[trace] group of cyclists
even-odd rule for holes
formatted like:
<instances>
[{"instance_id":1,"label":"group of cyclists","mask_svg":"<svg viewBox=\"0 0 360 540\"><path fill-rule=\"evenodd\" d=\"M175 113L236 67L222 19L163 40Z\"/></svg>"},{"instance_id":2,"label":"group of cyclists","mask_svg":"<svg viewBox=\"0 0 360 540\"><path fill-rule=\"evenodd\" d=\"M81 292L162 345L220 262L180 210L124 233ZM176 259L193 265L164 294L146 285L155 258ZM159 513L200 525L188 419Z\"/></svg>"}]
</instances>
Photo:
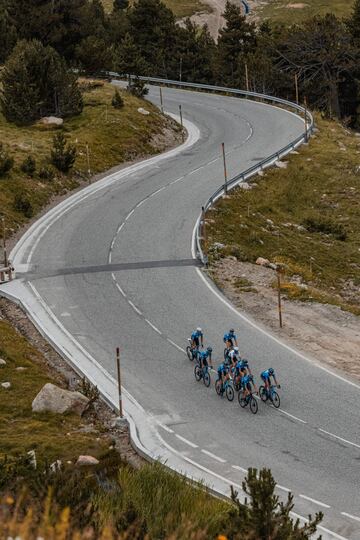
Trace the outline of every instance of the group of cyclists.
<instances>
[{"instance_id":1,"label":"group of cyclists","mask_svg":"<svg viewBox=\"0 0 360 540\"><path fill-rule=\"evenodd\" d=\"M245 399L250 395L254 393L258 394L259 392L249 365L248 361L240 356L237 337L233 328L224 334L223 340L225 344L224 359L217 368L218 381L221 383L220 392L223 393L227 382L231 379L235 388L242 391L242 398ZM212 363L212 347L209 346L204 349L204 335L202 330L199 326L191 335L190 343L192 356L196 359L201 370L208 368L213 368ZM271 367L261 372L260 377L263 383L267 396L272 386L272 378L276 387L280 388L275 373L274 369Z\"/></svg>"}]
</instances>

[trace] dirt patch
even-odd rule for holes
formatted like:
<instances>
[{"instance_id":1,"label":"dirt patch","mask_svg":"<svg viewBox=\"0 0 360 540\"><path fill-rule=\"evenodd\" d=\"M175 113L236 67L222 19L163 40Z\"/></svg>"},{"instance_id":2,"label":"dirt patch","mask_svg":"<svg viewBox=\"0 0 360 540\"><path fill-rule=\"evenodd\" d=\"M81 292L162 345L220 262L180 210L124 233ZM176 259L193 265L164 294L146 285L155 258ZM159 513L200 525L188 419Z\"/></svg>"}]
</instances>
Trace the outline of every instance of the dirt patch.
<instances>
[{"instance_id":1,"label":"dirt patch","mask_svg":"<svg viewBox=\"0 0 360 540\"><path fill-rule=\"evenodd\" d=\"M21 309L13 303L5 299L0 299L0 320L4 320L10 323L17 332L26 338L29 342L41 355L32 358L32 361L40 364L50 376L56 385L72 390L76 389L80 382L80 378L62 358L48 343L39 333ZM129 432L127 427L118 427L114 425L117 415L102 401L98 399L93 405L82 417L82 432L87 433L94 432L94 436L111 440L123 460L138 468L144 463L143 459L135 452L130 443ZM101 430L93 428L101 423Z\"/></svg>"},{"instance_id":2,"label":"dirt patch","mask_svg":"<svg viewBox=\"0 0 360 540\"><path fill-rule=\"evenodd\" d=\"M191 17L191 20L198 25L207 25L210 33L215 40L218 38L219 32L223 27L225 23L223 16L222 16L225 10L226 0L203 0L203 2L209 5L210 12L201 12L197 13ZM232 3L242 8L242 4L241 0L232 0Z\"/></svg>"},{"instance_id":3,"label":"dirt patch","mask_svg":"<svg viewBox=\"0 0 360 540\"><path fill-rule=\"evenodd\" d=\"M283 317L284 325L283 330L279 328L277 304L277 292L272 285L277 276L273 270L249 263L239 262L235 258L229 257L215 263L211 270L214 280L224 293L234 304L271 329L273 333L327 366L341 370L345 373L360 380L360 322L359 318L332 305L315 303L306 303L287 300L286 296L282 296L283 302Z\"/></svg>"},{"instance_id":4,"label":"dirt patch","mask_svg":"<svg viewBox=\"0 0 360 540\"><path fill-rule=\"evenodd\" d=\"M288 4L286 7L289 9L304 9L304 8L309 6L308 4L302 3L295 3L293 4Z\"/></svg>"}]
</instances>

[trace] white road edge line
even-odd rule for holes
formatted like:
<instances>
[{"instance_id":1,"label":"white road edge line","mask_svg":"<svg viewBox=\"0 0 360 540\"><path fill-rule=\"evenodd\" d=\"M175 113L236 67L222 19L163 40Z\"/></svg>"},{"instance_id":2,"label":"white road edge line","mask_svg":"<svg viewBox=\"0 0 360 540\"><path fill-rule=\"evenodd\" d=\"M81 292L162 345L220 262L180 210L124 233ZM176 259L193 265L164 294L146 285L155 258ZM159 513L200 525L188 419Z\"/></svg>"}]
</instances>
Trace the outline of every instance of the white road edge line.
<instances>
[{"instance_id":1,"label":"white road edge line","mask_svg":"<svg viewBox=\"0 0 360 540\"><path fill-rule=\"evenodd\" d=\"M144 320L160 335L162 335L162 332L154 325L147 319Z\"/></svg>"},{"instance_id":2,"label":"white road edge line","mask_svg":"<svg viewBox=\"0 0 360 540\"><path fill-rule=\"evenodd\" d=\"M317 529L327 533L328 534L329 534L334 538L338 540L349 540L349 539L342 536L318 524ZM308 523L308 519L292 511L290 513L291 516L296 518L300 520L301 521Z\"/></svg>"},{"instance_id":3,"label":"white road edge line","mask_svg":"<svg viewBox=\"0 0 360 540\"><path fill-rule=\"evenodd\" d=\"M345 512L341 512L341 516L342 515L349 518L354 520L360 522L360 517L355 516L351 514Z\"/></svg>"},{"instance_id":4,"label":"white road edge line","mask_svg":"<svg viewBox=\"0 0 360 540\"><path fill-rule=\"evenodd\" d=\"M318 428L319 431L341 441L358 448L360 449L360 445L352 442L336 435L326 431L320 428Z\"/></svg>"},{"instance_id":5,"label":"white road edge line","mask_svg":"<svg viewBox=\"0 0 360 540\"><path fill-rule=\"evenodd\" d=\"M289 413L288 412L281 409L277 409L278 411L278 412L282 413L287 416L291 418L304 424L307 424L307 421L305 421Z\"/></svg>"},{"instance_id":6,"label":"white road edge line","mask_svg":"<svg viewBox=\"0 0 360 540\"><path fill-rule=\"evenodd\" d=\"M332 507L331 506L315 499L314 499L302 494L299 494L299 497L306 500L316 504L320 506L328 509Z\"/></svg>"},{"instance_id":7,"label":"white road edge line","mask_svg":"<svg viewBox=\"0 0 360 540\"><path fill-rule=\"evenodd\" d=\"M247 470L241 467L236 465L232 465L232 468L239 471L246 473L247 473Z\"/></svg>"},{"instance_id":8,"label":"white road edge line","mask_svg":"<svg viewBox=\"0 0 360 540\"><path fill-rule=\"evenodd\" d=\"M193 443L187 439L178 434L175 434L176 437L183 442L188 445L192 447L193 448L198 448L198 445L194 444L196 443Z\"/></svg>"},{"instance_id":9,"label":"white road edge line","mask_svg":"<svg viewBox=\"0 0 360 540\"><path fill-rule=\"evenodd\" d=\"M226 463L226 460L204 449L201 449L201 452L210 457L216 460L221 463Z\"/></svg>"}]
</instances>

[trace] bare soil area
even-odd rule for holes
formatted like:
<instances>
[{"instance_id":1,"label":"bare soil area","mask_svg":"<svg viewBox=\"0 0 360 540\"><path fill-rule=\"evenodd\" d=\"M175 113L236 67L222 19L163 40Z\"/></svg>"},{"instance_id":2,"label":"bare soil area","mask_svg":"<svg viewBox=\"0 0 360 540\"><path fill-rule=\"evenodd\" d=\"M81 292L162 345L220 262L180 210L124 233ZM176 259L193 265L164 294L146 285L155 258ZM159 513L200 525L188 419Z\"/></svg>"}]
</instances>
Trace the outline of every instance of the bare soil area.
<instances>
[{"instance_id":1,"label":"bare soil area","mask_svg":"<svg viewBox=\"0 0 360 540\"><path fill-rule=\"evenodd\" d=\"M274 270L249 263L237 261L234 257L228 257L215 262L211 270L211 274L217 285L232 302L242 310L271 329L271 331L299 350L331 368L335 368L355 378L360 380L360 321L358 317L335 306L313 302L309 303L290 301L282 294L283 317L284 327L279 329L277 293L273 286L276 276Z\"/></svg>"}]
</instances>

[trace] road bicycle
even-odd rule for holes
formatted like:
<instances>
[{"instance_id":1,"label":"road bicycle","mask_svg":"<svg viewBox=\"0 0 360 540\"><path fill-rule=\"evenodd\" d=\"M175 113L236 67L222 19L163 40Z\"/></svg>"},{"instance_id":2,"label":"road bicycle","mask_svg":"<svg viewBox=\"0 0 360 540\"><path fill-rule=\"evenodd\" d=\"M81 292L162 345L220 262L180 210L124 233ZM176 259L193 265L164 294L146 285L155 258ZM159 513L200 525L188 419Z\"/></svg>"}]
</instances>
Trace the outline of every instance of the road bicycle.
<instances>
[{"instance_id":1,"label":"road bicycle","mask_svg":"<svg viewBox=\"0 0 360 540\"><path fill-rule=\"evenodd\" d=\"M234 390L233 386L232 381L231 379L226 379L224 383L222 383L221 379L217 379L215 383L215 388L218 395L223 396L224 392L226 396L228 400L229 401L233 401L234 397Z\"/></svg>"},{"instance_id":2,"label":"road bicycle","mask_svg":"<svg viewBox=\"0 0 360 540\"><path fill-rule=\"evenodd\" d=\"M211 382L210 371L210 366L207 365L202 367L201 368L199 364L197 364L194 369L194 374L195 378L199 383L201 379L202 379L205 386L209 387Z\"/></svg>"},{"instance_id":3,"label":"road bicycle","mask_svg":"<svg viewBox=\"0 0 360 540\"><path fill-rule=\"evenodd\" d=\"M275 408L279 408L280 406L280 398L275 388L280 388L280 386L273 385L272 384L268 390L264 386L260 386L259 390L259 394L262 401L265 402L269 400L271 401Z\"/></svg>"},{"instance_id":4,"label":"road bicycle","mask_svg":"<svg viewBox=\"0 0 360 540\"><path fill-rule=\"evenodd\" d=\"M189 337L188 340L189 345L186 348L186 353L190 361L197 360L199 351L197 347L193 347L192 345L192 341Z\"/></svg>"},{"instance_id":5,"label":"road bicycle","mask_svg":"<svg viewBox=\"0 0 360 540\"><path fill-rule=\"evenodd\" d=\"M250 406L250 409L253 414L256 414L258 411L258 405L257 401L253 395L253 393L250 389L250 393L245 397L244 396L244 389L241 389L238 394L238 400L241 407L244 408L248 405Z\"/></svg>"}]
</instances>

